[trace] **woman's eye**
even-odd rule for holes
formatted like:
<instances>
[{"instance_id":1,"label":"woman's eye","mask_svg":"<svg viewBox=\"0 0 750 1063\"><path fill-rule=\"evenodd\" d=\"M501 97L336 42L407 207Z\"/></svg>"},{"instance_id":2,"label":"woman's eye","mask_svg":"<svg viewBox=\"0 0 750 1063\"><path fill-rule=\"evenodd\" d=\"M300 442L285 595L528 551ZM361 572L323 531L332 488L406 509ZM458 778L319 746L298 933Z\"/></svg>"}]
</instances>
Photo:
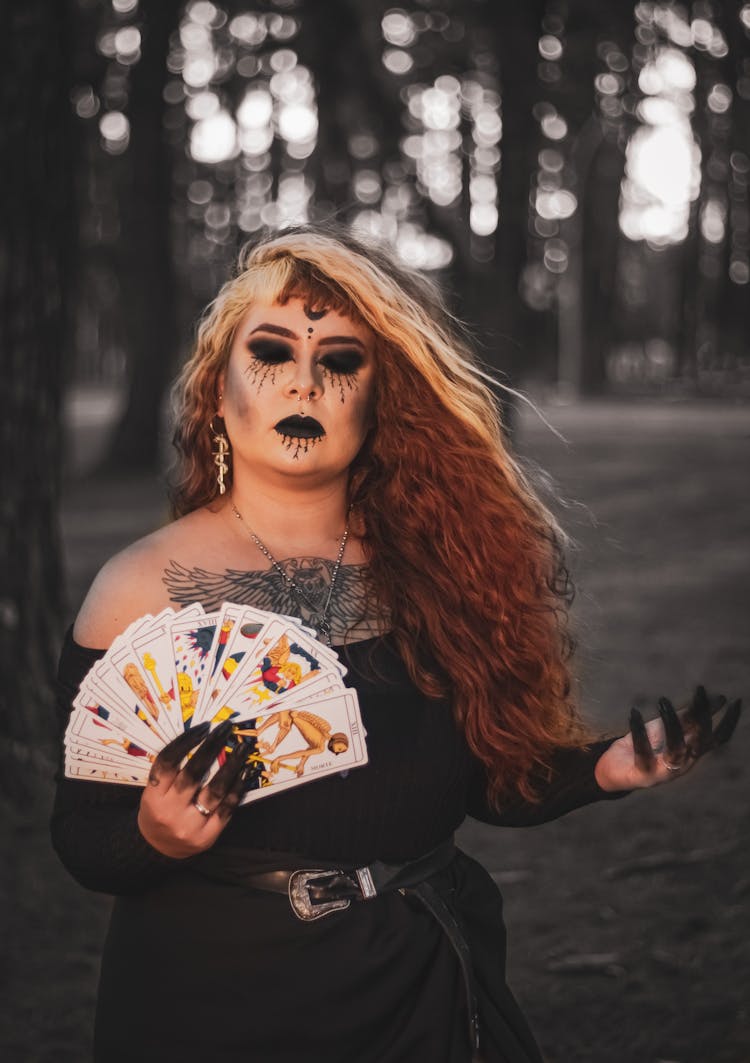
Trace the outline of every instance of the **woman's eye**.
<instances>
[{"instance_id":1,"label":"woman's eye","mask_svg":"<svg viewBox=\"0 0 750 1063\"><path fill-rule=\"evenodd\" d=\"M291 350L286 345L273 341L256 340L249 344L249 348L254 358L266 364L276 365L281 364L291 358Z\"/></svg>"},{"instance_id":2,"label":"woman's eye","mask_svg":"<svg viewBox=\"0 0 750 1063\"><path fill-rule=\"evenodd\" d=\"M342 351L326 355L320 362L323 368L337 375L351 375L357 372L363 363L363 356L357 351Z\"/></svg>"}]
</instances>

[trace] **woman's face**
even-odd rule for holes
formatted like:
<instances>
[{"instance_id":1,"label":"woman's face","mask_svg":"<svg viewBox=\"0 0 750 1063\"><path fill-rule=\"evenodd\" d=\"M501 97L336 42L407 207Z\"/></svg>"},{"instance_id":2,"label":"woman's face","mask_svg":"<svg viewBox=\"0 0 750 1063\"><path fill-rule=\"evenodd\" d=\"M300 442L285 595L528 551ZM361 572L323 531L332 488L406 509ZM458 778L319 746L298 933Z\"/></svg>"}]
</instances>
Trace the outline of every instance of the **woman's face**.
<instances>
[{"instance_id":1,"label":"woman's face","mask_svg":"<svg viewBox=\"0 0 750 1063\"><path fill-rule=\"evenodd\" d=\"M362 445L373 419L375 339L371 329L330 308L309 306L303 299L291 299L285 304L256 304L247 312L236 330L226 370L221 376L218 412L223 417L231 444L235 482L245 466L256 475L310 476L320 481L341 475L349 467Z\"/></svg>"}]
</instances>

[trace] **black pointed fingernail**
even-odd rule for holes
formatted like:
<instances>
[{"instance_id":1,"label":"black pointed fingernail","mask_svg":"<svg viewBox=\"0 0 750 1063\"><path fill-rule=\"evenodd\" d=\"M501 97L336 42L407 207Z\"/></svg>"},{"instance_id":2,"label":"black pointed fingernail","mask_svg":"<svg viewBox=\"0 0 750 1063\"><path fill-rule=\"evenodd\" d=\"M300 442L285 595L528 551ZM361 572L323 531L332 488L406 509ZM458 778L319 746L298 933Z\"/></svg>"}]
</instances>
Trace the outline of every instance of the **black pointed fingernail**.
<instances>
[{"instance_id":1,"label":"black pointed fingernail","mask_svg":"<svg viewBox=\"0 0 750 1063\"><path fill-rule=\"evenodd\" d=\"M692 757L697 758L712 748L714 742L712 730L712 712L716 711L709 700L706 689L700 684L696 689L685 717L684 736Z\"/></svg>"},{"instance_id":2,"label":"black pointed fingernail","mask_svg":"<svg viewBox=\"0 0 750 1063\"><path fill-rule=\"evenodd\" d=\"M737 699L729 705L724 714L714 733L714 739L716 744L723 744L730 739L736 727L742 712L742 699Z\"/></svg>"},{"instance_id":3,"label":"black pointed fingernail","mask_svg":"<svg viewBox=\"0 0 750 1063\"><path fill-rule=\"evenodd\" d=\"M232 790L237 778L245 768L245 751L241 746L234 749L229 755L214 776L209 785L211 792L221 801Z\"/></svg>"},{"instance_id":4,"label":"black pointed fingernail","mask_svg":"<svg viewBox=\"0 0 750 1063\"><path fill-rule=\"evenodd\" d=\"M629 724L633 745L635 761L640 770L651 772L654 768L656 759L649 741L643 717L637 708L632 708L630 712Z\"/></svg>"},{"instance_id":5,"label":"black pointed fingernail","mask_svg":"<svg viewBox=\"0 0 750 1063\"><path fill-rule=\"evenodd\" d=\"M673 754L682 754L685 749L685 738L679 718L671 702L667 698L661 697L658 702L659 712L664 726L666 746L668 751Z\"/></svg>"},{"instance_id":6,"label":"black pointed fingernail","mask_svg":"<svg viewBox=\"0 0 750 1063\"><path fill-rule=\"evenodd\" d=\"M231 719L227 719L216 726L211 733L211 737L218 736L225 738L229 735L233 727L233 722Z\"/></svg>"},{"instance_id":7,"label":"black pointed fingernail","mask_svg":"<svg viewBox=\"0 0 750 1063\"><path fill-rule=\"evenodd\" d=\"M183 759L202 739L205 732L200 726L191 729L178 736L165 746L157 759L172 766L178 765Z\"/></svg>"},{"instance_id":8,"label":"black pointed fingernail","mask_svg":"<svg viewBox=\"0 0 750 1063\"><path fill-rule=\"evenodd\" d=\"M206 736L184 769L188 776L196 781L201 780L224 746L232 725L230 721L224 721Z\"/></svg>"},{"instance_id":9,"label":"black pointed fingernail","mask_svg":"<svg viewBox=\"0 0 750 1063\"><path fill-rule=\"evenodd\" d=\"M688 713L689 717L695 722L701 732L707 728L710 733L711 725L711 708L707 694L703 686L698 686L693 697Z\"/></svg>"},{"instance_id":10,"label":"black pointed fingernail","mask_svg":"<svg viewBox=\"0 0 750 1063\"><path fill-rule=\"evenodd\" d=\"M234 778L236 772L240 772L244 769L247 753L247 751L241 743L235 748L227 758L223 767L227 769L227 774Z\"/></svg>"}]
</instances>

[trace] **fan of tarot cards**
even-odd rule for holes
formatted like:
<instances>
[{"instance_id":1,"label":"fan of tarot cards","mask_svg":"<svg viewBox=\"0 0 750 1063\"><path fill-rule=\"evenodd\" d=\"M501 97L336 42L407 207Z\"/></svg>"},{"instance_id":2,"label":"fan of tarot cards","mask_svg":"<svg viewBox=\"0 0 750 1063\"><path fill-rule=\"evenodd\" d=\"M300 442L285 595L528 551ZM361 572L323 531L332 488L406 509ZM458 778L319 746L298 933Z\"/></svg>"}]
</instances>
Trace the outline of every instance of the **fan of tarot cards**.
<instances>
[{"instance_id":1,"label":"fan of tarot cards","mask_svg":"<svg viewBox=\"0 0 750 1063\"><path fill-rule=\"evenodd\" d=\"M217 612L206 613L199 604L139 618L115 639L104 657L96 662L81 683L65 734L65 776L132 785L146 785L151 764L166 743L193 727L208 723L211 729L227 719L234 725L209 777L242 741L247 746L246 782L241 804L333 773L344 774L368 760L356 691L344 685L345 669L335 652L315 639L314 633L297 619L233 603L224 603Z\"/></svg>"}]
</instances>

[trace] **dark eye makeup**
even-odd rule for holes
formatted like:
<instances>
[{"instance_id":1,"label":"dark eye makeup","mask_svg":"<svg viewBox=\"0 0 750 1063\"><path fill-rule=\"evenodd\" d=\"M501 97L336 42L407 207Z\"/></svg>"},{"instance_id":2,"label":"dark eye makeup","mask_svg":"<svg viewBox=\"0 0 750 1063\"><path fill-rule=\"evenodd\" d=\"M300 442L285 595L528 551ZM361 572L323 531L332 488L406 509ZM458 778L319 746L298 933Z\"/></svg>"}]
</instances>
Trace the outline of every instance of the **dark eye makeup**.
<instances>
[{"instance_id":1,"label":"dark eye makeup","mask_svg":"<svg viewBox=\"0 0 750 1063\"><path fill-rule=\"evenodd\" d=\"M255 359L267 365L279 365L286 361L291 359L292 355L291 348L287 345L275 340L258 339L251 341L248 345L249 349Z\"/></svg>"},{"instance_id":2,"label":"dark eye makeup","mask_svg":"<svg viewBox=\"0 0 750 1063\"><path fill-rule=\"evenodd\" d=\"M344 376L352 375L360 369L364 360L362 353L354 349L350 350L343 349L329 352L319 359L319 363L323 369L333 374ZM293 355L292 349L287 345L276 340L264 339L254 339L247 345L254 359L266 365L280 365L292 359Z\"/></svg>"},{"instance_id":3,"label":"dark eye makeup","mask_svg":"<svg viewBox=\"0 0 750 1063\"><path fill-rule=\"evenodd\" d=\"M323 368L334 374L346 376L356 373L362 365L364 360L363 356L358 350L342 350L327 354L320 359L320 363Z\"/></svg>"}]
</instances>

